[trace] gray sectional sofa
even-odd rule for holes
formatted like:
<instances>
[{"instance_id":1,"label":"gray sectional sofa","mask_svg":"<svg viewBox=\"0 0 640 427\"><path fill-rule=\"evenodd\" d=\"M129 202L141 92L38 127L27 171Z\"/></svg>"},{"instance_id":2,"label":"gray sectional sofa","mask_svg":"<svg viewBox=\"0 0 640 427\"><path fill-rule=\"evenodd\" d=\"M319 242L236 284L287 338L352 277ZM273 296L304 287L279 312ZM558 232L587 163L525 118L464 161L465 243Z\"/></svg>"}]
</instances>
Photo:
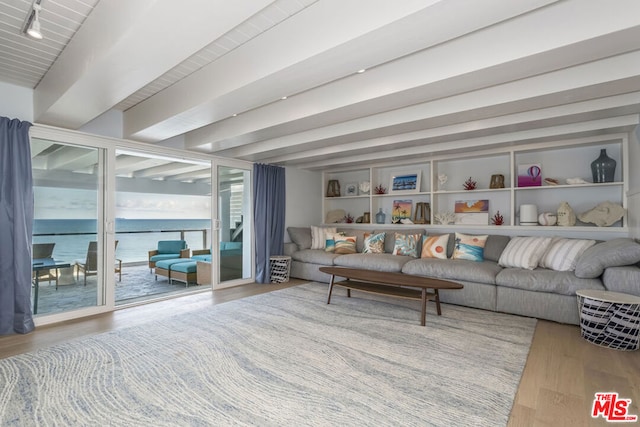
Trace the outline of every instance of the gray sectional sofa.
<instances>
[{"instance_id":1,"label":"gray sectional sofa","mask_svg":"<svg viewBox=\"0 0 640 427\"><path fill-rule=\"evenodd\" d=\"M347 235L356 237L356 254L338 254L320 249L311 249L312 240L310 227L288 227L291 243L285 243L285 253L292 257L291 277L328 283L331 276L319 271L320 266L336 266L395 272L451 280L464 284L464 290L441 291L440 295L443 302L573 324L579 324L576 291L582 289L607 290L632 294L640 296L640 244L631 239L621 238L597 243L584 251L579 257L574 271L556 271L544 268L504 268L497 262L512 237L490 234L484 249L484 260L480 262L454 259L450 259L454 248L454 233L450 235L447 250L447 259L428 258L394 255L395 233L429 233L424 229L337 229ZM366 233L377 233L386 232L384 253L362 253Z\"/></svg>"}]
</instances>

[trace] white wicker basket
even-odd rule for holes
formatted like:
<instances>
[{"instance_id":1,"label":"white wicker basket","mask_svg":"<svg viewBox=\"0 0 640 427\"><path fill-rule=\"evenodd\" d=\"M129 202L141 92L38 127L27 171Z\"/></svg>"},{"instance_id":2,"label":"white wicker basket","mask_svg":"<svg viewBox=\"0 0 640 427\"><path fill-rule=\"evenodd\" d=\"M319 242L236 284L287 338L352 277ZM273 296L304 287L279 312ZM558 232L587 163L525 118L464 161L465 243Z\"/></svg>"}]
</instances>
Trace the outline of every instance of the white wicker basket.
<instances>
[{"instance_id":1,"label":"white wicker basket","mask_svg":"<svg viewBox=\"0 0 640 427\"><path fill-rule=\"evenodd\" d=\"M289 281L290 268L291 262L291 256L270 256L270 283L281 283Z\"/></svg>"}]
</instances>

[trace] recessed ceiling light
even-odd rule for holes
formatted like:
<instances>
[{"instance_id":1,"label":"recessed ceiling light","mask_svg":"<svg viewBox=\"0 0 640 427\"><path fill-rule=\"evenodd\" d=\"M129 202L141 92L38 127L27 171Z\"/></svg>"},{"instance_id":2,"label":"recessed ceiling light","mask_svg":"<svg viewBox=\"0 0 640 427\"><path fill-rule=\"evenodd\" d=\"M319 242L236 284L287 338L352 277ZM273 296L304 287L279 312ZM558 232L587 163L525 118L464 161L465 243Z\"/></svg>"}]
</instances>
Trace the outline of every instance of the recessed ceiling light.
<instances>
[{"instance_id":1,"label":"recessed ceiling light","mask_svg":"<svg viewBox=\"0 0 640 427\"><path fill-rule=\"evenodd\" d=\"M356 72L358 73L363 73L367 70L365 69L361 69Z\"/></svg>"},{"instance_id":2,"label":"recessed ceiling light","mask_svg":"<svg viewBox=\"0 0 640 427\"><path fill-rule=\"evenodd\" d=\"M239 114L236 113L232 114L232 117L237 117L238 115Z\"/></svg>"},{"instance_id":3,"label":"recessed ceiling light","mask_svg":"<svg viewBox=\"0 0 640 427\"><path fill-rule=\"evenodd\" d=\"M284 96L280 98L282 99L280 100L285 100L289 97L286 96Z\"/></svg>"}]
</instances>

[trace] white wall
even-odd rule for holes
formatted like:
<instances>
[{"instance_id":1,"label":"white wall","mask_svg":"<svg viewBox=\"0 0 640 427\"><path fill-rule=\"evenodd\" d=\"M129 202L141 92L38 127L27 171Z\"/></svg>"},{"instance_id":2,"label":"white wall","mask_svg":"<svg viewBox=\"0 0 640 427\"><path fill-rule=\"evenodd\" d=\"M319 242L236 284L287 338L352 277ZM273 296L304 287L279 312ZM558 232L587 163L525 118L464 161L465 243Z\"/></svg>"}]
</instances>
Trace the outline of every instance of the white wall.
<instances>
[{"instance_id":1,"label":"white wall","mask_svg":"<svg viewBox=\"0 0 640 427\"><path fill-rule=\"evenodd\" d=\"M640 239L640 125L630 134L629 143L629 181L627 205L629 233L632 238Z\"/></svg>"},{"instance_id":2,"label":"white wall","mask_svg":"<svg viewBox=\"0 0 640 427\"><path fill-rule=\"evenodd\" d=\"M319 225L322 221L322 202L319 196L321 187L322 176L320 172L307 171L289 167L287 167L285 172L286 180L286 217L285 221L286 227L293 226L302 226ZM285 232L285 242L290 242L289 234Z\"/></svg>"},{"instance_id":3,"label":"white wall","mask_svg":"<svg viewBox=\"0 0 640 427\"><path fill-rule=\"evenodd\" d=\"M6 83L0 82L0 116L4 116L13 119L20 119L18 120L33 122L33 90L28 88L18 86Z\"/></svg>"}]
</instances>

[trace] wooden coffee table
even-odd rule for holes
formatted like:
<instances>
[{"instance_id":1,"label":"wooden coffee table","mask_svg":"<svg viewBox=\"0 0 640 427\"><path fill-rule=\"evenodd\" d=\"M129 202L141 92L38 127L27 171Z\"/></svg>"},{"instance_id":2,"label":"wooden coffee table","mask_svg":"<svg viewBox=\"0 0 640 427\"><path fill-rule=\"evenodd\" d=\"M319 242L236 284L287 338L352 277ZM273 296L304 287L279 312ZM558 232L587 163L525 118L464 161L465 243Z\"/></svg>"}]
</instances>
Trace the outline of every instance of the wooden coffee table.
<instances>
[{"instance_id":1,"label":"wooden coffee table","mask_svg":"<svg viewBox=\"0 0 640 427\"><path fill-rule=\"evenodd\" d=\"M347 288L347 297L351 296L351 289L367 292L411 299L421 300L422 304L421 313L421 327L426 325L426 306L427 300L435 301L438 315L441 315L441 309L438 290L443 289L463 289L462 284L445 280L399 273L374 271L361 269L328 266L318 268L322 272L332 275L329 285L327 304L330 304L332 291L334 286L339 286ZM335 281L335 276L347 278L343 281ZM427 292L430 288L434 292Z\"/></svg>"}]
</instances>

